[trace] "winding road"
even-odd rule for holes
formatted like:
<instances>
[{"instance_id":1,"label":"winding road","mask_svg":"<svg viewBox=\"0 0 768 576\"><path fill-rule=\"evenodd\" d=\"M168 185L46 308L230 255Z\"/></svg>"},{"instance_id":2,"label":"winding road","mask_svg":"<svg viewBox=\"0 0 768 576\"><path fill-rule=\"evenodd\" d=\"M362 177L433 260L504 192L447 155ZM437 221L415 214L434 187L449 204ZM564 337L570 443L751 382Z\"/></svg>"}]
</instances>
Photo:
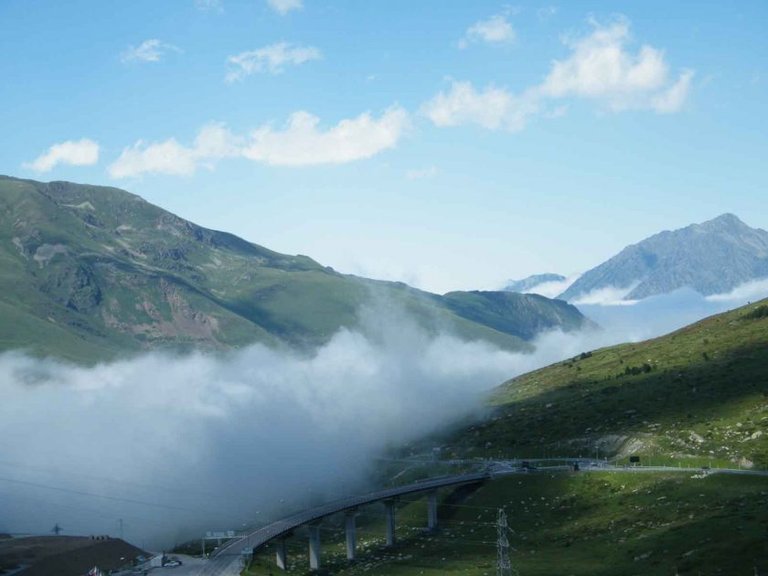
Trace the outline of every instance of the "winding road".
<instances>
[{"instance_id":1,"label":"winding road","mask_svg":"<svg viewBox=\"0 0 768 576\"><path fill-rule=\"evenodd\" d=\"M298 527L316 522L325 517L376 502L390 500L402 496L481 482L513 474L533 474L541 472L573 471L575 462L579 464L579 473L601 472L662 473L730 474L768 477L768 471L758 470L715 468L659 466L624 466L587 458L549 458L541 459L486 461L484 472L432 478L406 485L372 492L366 494L339 499L292 515L267 525L230 541L218 549L202 568L199 576L236 576L240 574L244 551L256 551L271 541L291 534ZM554 464L559 462L567 464Z\"/></svg>"}]
</instances>

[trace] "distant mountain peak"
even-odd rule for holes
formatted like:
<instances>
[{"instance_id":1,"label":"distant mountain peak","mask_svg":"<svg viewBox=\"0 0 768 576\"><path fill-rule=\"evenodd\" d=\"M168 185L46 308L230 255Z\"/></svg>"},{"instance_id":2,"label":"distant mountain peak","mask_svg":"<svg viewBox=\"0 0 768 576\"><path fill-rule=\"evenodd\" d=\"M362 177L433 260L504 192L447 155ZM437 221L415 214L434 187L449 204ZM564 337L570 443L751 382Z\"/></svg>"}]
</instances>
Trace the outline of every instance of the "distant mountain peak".
<instances>
[{"instance_id":1,"label":"distant mountain peak","mask_svg":"<svg viewBox=\"0 0 768 576\"><path fill-rule=\"evenodd\" d=\"M524 293L544 283L557 282L561 282L566 280L566 277L559 274L551 273L545 273L541 274L535 274L519 280L509 280L503 289L503 291Z\"/></svg>"},{"instance_id":2,"label":"distant mountain peak","mask_svg":"<svg viewBox=\"0 0 768 576\"><path fill-rule=\"evenodd\" d=\"M712 219L699 224L693 225L703 229L751 229L748 225L743 222L739 217L732 213L724 213Z\"/></svg>"},{"instance_id":3,"label":"distant mountain peak","mask_svg":"<svg viewBox=\"0 0 768 576\"><path fill-rule=\"evenodd\" d=\"M750 227L732 213L726 213L710 220L676 230L661 232L623 249L620 253L583 275L559 297L576 303L588 295L608 290L626 292L622 299L631 300L667 293L686 287L705 295L725 293L748 281L768 277L768 232Z\"/></svg>"},{"instance_id":4,"label":"distant mountain peak","mask_svg":"<svg viewBox=\"0 0 768 576\"><path fill-rule=\"evenodd\" d=\"M725 213L716 217L708 222L724 222L745 225L743 221L737 217L734 213Z\"/></svg>"}]
</instances>

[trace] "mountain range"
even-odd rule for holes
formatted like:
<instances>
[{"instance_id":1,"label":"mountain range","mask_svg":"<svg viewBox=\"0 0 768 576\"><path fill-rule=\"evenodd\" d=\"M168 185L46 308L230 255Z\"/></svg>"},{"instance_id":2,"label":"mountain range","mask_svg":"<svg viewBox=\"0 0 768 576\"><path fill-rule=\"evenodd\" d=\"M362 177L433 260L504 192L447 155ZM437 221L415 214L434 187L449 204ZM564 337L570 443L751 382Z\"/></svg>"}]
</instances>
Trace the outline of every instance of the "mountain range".
<instances>
[{"instance_id":1,"label":"mountain range","mask_svg":"<svg viewBox=\"0 0 768 576\"><path fill-rule=\"evenodd\" d=\"M705 296L726 293L746 282L768 277L768 231L749 227L733 214L724 214L709 221L672 231L663 231L635 244L628 246L612 258L585 273L558 297L570 301L576 301L593 292L605 289L617 289L623 291L622 298L626 300L636 300L667 293L687 287Z\"/></svg>"},{"instance_id":2,"label":"mountain range","mask_svg":"<svg viewBox=\"0 0 768 576\"><path fill-rule=\"evenodd\" d=\"M630 301L667 294L686 288L705 296L728 293L744 283L768 279L768 231L750 227L733 214L723 214L711 220L672 231L664 231L628 246L608 260L584 273L569 285L565 276L550 273L533 275L521 280L509 281L503 290L522 293L537 293L579 303L598 303L603 291L614 299Z\"/></svg>"},{"instance_id":3,"label":"mountain range","mask_svg":"<svg viewBox=\"0 0 768 576\"><path fill-rule=\"evenodd\" d=\"M39 355L51 355L79 362L93 362L153 348L224 350L257 342L307 349L327 342L341 327L359 327L358 311L371 302L384 303L383 310L402 309L428 332L449 331L467 340L486 340L510 350L530 350L529 340L544 329L578 329L587 321L573 305L539 296L497 292L453 292L439 296L398 283L378 281L340 273L305 256L283 255L230 234L200 227L121 189L60 182L47 183L0 176L0 350L23 349Z\"/></svg>"}]
</instances>

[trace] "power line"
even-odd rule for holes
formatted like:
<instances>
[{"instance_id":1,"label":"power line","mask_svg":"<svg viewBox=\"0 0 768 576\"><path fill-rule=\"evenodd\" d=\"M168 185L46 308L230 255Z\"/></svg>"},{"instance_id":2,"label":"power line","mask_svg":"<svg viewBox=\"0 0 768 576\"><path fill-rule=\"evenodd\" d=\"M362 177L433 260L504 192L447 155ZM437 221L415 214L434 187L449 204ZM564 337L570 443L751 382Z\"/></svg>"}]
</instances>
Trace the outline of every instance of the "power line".
<instances>
[{"instance_id":1,"label":"power line","mask_svg":"<svg viewBox=\"0 0 768 576\"><path fill-rule=\"evenodd\" d=\"M106 495L53 486L15 479L0 477L0 481L39 488L84 496L104 499L114 501L160 508L177 511L193 513L205 512L212 513L216 513L212 511L203 509L196 509L186 508L158 503Z\"/></svg>"},{"instance_id":2,"label":"power line","mask_svg":"<svg viewBox=\"0 0 768 576\"><path fill-rule=\"evenodd\" d=\"M95 475L91 473L81 473L70 471L65 471L57 467L38 466L32 465L22 462L4 459L0 461L0 466L11 467L14 471L23 468L40 473L52 475L59 477L63 475L67 476L85 478L91 481L97 480L108 483L143 488L147 488L171 492L175 494L182 492L198 496L202 495L209 496L215 496L216 492L191 490L187 488L181 490L177 487L131 481Z\"/></svg>"}]
</instances>

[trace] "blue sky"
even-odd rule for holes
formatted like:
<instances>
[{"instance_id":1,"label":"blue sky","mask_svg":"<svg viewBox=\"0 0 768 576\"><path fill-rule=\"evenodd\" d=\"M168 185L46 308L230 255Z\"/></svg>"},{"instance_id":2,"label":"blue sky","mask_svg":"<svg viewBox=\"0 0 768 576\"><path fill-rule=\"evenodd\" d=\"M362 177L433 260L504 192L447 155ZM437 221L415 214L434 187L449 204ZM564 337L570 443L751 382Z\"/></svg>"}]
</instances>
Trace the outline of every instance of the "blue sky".
<instances>
[{"instance_id":1,"label":"blue sky","mask_svg":"<svg viewBox=\"0 0 768 576\"><path fill-rule=\"evenodd\" d=\"M507 279L547 271L569 274L586 270L647 235L732 211L752 226L767 228L768 154L768 4L760 1L736 3L600 2L373 1L271 0L78 1L3 0L0 5L0 118L6 136L0 140L0 173L43 180L59 179L118 186L204 226L226 230L281 252L307 254L342 271L405 281L433 291L497 287Z\"/></svg>"}]
</instances>

